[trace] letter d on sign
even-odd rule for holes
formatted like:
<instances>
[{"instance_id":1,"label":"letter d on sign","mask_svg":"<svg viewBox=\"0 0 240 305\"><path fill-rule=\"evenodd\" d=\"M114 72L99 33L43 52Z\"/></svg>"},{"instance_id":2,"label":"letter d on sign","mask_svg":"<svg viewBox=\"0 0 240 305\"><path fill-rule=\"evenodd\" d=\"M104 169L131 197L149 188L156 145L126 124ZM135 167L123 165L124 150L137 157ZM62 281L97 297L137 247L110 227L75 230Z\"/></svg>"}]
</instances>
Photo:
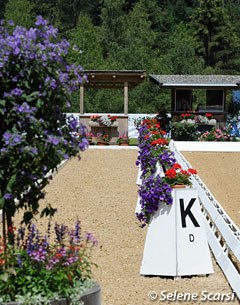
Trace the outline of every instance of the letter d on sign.
<instances>
[{"instance_id":1,"label":"letter d on sign","mask_svg":"<svg viewBox=\"0 0 240 305\"><path fill-rule=\"evenodd\" d=\"M189 234L189 240L190 242L194 242L195 239L193 234Z\"/></svg>"}]
</instances>

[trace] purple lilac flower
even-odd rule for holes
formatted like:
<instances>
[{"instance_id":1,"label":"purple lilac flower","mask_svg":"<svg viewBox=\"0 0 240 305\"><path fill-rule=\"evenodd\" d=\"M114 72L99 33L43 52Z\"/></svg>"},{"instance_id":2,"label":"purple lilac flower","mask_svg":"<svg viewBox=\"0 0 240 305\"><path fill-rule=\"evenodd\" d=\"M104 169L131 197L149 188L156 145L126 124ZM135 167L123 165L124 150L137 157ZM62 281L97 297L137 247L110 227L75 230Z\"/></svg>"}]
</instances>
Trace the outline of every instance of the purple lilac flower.
<instances>
[{"instance_id":1,"label":"purple lilac flower","mask_svg":"<svg viewBox=\"0 0 240 305\"><path fill-rule=\"evenodd\" d=\"M49 135L47 139L47 142L53 144L55 146L57 146L60 142L60 138L52 135Z\"/></svg>"},{"instance_id":2,"label":"purple lilac flower","mask_svg":"<svg viewBox=\"0 0 240 305\"><path fill-rule=\"evenodd\" d=\"M27 104L29 103L24 102L22 105L18 105L14 107L16 111L20 112L21 113L34 113L32 112L36 111L36 108L35 107L31 107Z\"/></svg>"},{"instance_id":3,"label":"purple lilac flower","mask_svg":"<svg viewBox=\"0 0 240 305\"><path fill-rule=\"evenodd\" d=\"M47 25L47 21L42 18L44 17L40 16L37 16L37 21L36 19L35 25L38 26L42 25L43 26Z\"/></svg>"},{"instance_id":4,"label":"purple lilac flower","mask_svg":"<svg viewBox=\"0 0 240 305\"><path fill-rule=\"evenodd\" d=\"M7 200L12 200L13 199L13 195L10 193L5 193L4 195L4 199Z\"/></svg>"},{"instance_id":5,"label":"purple lilac flower","mask_svg":"<svg viewBox=\"0 0 240 305\"><path fill-rule=\"evenodd\" d=\"M11 95L14 96L21 96L23 92L23 90L19 88L13 88L15 89L11 90Z\"/></svg>"}]
</instances>

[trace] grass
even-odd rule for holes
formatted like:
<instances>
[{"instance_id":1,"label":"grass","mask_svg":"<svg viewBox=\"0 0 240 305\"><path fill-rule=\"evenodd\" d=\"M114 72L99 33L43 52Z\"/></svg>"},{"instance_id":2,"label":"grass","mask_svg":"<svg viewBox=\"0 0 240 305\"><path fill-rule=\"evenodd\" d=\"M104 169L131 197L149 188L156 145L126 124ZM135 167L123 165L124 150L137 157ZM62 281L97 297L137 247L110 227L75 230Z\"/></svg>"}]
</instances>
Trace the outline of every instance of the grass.
<instances>
[{"instance_id":1,"label":"grass","mask_svg":"<svg viewBox=\"0 0 240 305\"><path fill-rule=\"evenodd\" d=\"M137 146L138 144L138 139L136 138L130 138L130 139L129 145L132 146Z\"/></svg>"}]
</instances>

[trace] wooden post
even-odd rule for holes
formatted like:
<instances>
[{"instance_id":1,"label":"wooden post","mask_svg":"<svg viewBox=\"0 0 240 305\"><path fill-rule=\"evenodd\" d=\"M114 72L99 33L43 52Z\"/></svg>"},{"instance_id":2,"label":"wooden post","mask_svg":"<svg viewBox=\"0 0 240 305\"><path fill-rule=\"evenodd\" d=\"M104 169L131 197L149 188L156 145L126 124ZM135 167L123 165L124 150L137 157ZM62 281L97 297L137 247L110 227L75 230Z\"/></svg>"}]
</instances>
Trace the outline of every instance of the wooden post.
<instances>
[{"instance_id":1,"label":"wooden post","mask_svg":"<svg viewBox=\"0 0 240 305\"><path fill-rule=\"evenodd\" d=\"M128 113L128 83L126 82L124 82L124 114L127 115Z\"/></svg>"},{"instance_id":2,"label":"wooden post","mask_svg":"<svg viewBox=\"0 0 240 305\"><path fill-rule=\"evenodd\" d=\"M84 86L82 83L80 86L80 114L84 114Z\"/></svg>"}]
</instances>

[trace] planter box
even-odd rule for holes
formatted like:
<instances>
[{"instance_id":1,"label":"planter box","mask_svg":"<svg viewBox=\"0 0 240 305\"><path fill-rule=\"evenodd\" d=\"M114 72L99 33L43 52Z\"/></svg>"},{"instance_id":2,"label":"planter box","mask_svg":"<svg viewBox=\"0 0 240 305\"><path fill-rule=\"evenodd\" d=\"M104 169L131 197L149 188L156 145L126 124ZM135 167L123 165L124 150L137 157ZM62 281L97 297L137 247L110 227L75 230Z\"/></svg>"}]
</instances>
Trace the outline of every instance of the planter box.
<instances>
[{"instance_id":1,"label":"planter box","mask_svg":"<svg viewBox=\"0 0 240 305\"><path fill-rule=\"evenodd\" d=\"M208 246L204 223L199 202L197 190L190 188L176 189L172 191L173 201L172 205L161 204L159 209L152 218L148 228L141 267L140 274L145 275L180 276L200 275L213 273L210 251Z\"/></svg>"},{"instance_id":2,"label":"planter box","mask_svg":"<svg viewBox=\"0 0 240 305\"><path fill-rule=\"evenodd\" d=\"M102 125L97 122L89 121L89 126L92 127L96 127L107 128L118 127L119 125L119 123L117 121L113 122L110 126Z\"/></svg>"},{"instance_id":3,"label":"planter box","mask_svg":"<svg viewBox=\"0 0 240 305\"><path fill-rule=\"evenodd\" d=\"M80 300L83 301L84 305L101 305L101 288L99 284L98 283L94 283L94 286L88 290L80 296ZM66 299L58 299L60 300L55 300L50 302L51 305L71 305L71 301ZM6 303L3 303L3 305L20 305L20 303L16 302L10 302Z\"/></svg>"}]
</instances>

